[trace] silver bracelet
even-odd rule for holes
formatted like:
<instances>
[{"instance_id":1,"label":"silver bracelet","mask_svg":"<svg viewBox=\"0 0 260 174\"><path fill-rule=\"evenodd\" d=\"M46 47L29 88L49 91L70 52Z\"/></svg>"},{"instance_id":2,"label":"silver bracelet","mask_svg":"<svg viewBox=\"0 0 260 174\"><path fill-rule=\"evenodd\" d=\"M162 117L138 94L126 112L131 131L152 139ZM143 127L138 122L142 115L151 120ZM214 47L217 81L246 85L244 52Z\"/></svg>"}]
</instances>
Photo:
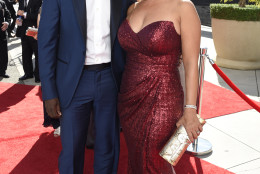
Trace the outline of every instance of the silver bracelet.
<instances>
[{"instance_id":1,"label":"silver bracelet","mask_svg":"<svg viewBox=\"0 0 260 174\"><path fill-rule=\"evenodd\" d=\"M193 105L185 105L184 108L191 108L197 110L197 106Z\"/></svg>"}]
</instances>

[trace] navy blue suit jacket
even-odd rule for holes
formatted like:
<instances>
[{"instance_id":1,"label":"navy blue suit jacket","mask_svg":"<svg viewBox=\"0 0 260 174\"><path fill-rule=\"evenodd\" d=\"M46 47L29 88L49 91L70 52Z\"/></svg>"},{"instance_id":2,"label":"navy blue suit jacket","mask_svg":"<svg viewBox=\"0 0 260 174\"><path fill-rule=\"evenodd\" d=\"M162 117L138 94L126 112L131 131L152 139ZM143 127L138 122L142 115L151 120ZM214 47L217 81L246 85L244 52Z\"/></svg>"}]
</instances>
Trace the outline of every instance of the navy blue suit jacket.
<instances>
[{"instance_id":1,"label":"navy blue suit jacket","mask_svg":"<svg viewBox=\"0 0 260 174\"><path fill-rule=\"evenodd\" d=\"M86 48L86 9L85 0L45 0L43 1L41 18L39 28L38 40L39 60L40 77L42 86L43 100L47 100L55 98L59 98L61 107L67 107L70 103L80 79L83 69L85 60ZM118 88L120 84L125 62L125 54L119 44L117 37L117 32L120 24L125 19L128 7L135 1L133 0L111 0L111 15L110 19L111 37L111 63L115 82Z\"/></svg>"}]
</instances>

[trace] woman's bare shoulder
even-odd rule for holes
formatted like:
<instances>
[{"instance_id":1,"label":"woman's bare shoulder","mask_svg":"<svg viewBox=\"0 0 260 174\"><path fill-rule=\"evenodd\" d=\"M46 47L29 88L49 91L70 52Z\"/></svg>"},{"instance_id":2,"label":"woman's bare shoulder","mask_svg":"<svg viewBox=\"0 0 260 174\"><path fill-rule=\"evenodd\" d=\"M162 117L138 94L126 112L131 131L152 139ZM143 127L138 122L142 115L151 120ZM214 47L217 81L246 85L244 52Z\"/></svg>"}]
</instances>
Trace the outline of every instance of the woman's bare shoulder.
<instances>
[{"instance_id":1,"label":"woman's bare shoulder","mask_svg":"<svg viewBox=\"0 0 260 174\"><path fill-rule=\"evenodd\" d=\"M127 16L131 15L131 14L136 7L136 5L142 0L136 0L138 1L134 3L130 6L129 7L127 12Z\"/></svg>"},{"instance_id":2,"label":"woman's bare shoulder","mask_svg":"<svg viewBox=\"0 0 260 174\"><path fill-rule=\"evenodd\" d=\"M134 9L135 5L135 3L133 4L128 8L127 15L128 16L131 14Z\"/></svg>"},{"instance_id":3,"label":"woman's bare shoulder","mask_svg":"<svg viewBox=\"0 0 260 174\"><path fill-rule=\"evenodd\" d=\"M182 28L187 28L188 30L186 31L197 30L195 31L200 31L200 20L196 9L193 3L189 0L181 0L180 7L180 12ZM190 28L190 26L193 26L193 28Z\"/></svg>"},{"instance_id":4,"label":"woman's bare shoulder","mask_svg":"<svg viewBox=\"0 0 260 174\"><path fill-rule=\"evenodd\" d=\"M182 11L189 12L190 11L194 11L195 9L195 7L192 1L190 0L177 0L180 2L178 4L181 10Z\"/></svg>"}]
</instances>

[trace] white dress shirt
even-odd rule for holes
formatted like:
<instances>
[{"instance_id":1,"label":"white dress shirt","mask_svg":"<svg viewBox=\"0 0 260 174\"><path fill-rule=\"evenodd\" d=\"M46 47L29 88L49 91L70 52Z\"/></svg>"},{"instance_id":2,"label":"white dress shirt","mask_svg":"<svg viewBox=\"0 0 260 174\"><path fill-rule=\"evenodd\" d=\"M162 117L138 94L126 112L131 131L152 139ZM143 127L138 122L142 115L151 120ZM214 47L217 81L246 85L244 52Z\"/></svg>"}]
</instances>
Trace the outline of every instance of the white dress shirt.
<instances>
[{"instance_id":1,"label":"white dress shirt","mask_svg":"<svg viewBox=\"0 0 260 174\"><path fill-rule=\"evenodd\" d=\"M87 36L86 43L87 47L86 50L86 54L85 65L91 65L111 62L111 55L110 22L110 0L88 0L86 1L87 21Z\"/></svg>"}]
</instances>

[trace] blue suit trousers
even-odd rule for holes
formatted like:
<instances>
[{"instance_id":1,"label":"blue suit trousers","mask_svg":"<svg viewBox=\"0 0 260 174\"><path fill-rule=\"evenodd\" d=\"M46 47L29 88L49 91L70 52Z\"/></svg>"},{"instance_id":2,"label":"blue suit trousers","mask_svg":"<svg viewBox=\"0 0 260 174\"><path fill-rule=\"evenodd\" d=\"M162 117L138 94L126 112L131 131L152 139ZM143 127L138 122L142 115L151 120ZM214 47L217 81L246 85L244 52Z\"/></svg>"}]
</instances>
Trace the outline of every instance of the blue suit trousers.
<instances>
[{"instance_id":1,"label":"blue suit trousers","mask_svg":"<svg viewBox=\"0 0 260 174\"><path fill-rule=\"evenodd\" d=\"M117 109L117 89L110 67L100 71L95 71L83 70L80 81L72 100L68 107L64 108L61 108L62 115L61 122L61 133L62 151L59 158L59 168L60 174L82 174L84 169L84 161L85 147L89 122L90 114L93 109L95 128L94 164L94 174L117 174L117 169L119 154L119 121L116 113Z\"/></svg>"}]
</instances>

